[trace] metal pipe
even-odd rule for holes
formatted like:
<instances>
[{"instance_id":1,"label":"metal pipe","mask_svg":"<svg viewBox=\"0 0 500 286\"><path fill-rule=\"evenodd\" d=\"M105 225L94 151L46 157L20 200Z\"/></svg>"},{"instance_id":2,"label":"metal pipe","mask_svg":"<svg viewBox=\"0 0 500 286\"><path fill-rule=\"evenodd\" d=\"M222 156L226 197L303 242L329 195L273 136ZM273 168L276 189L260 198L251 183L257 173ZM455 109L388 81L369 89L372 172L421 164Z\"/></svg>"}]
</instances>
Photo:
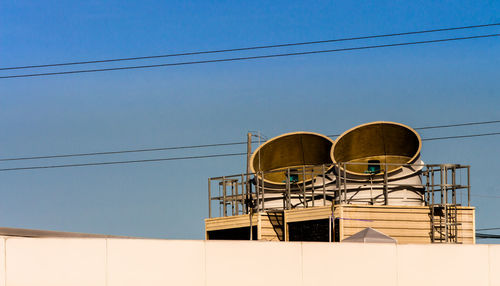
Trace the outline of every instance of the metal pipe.
<instances>
[{"instance_id":1,"label":"metal pipe","mask_svg":"<svg viewBox=\"0 0 500 286\"><path fill-rule=\"evenodd\" d=\"M242 214L248 213L247 212L247 210L245 210L244 202L245 202L244 180L244 176L242 173L241 175L240 181L241 185L241 198L240 202L242 210Z\"/></svg>"},{"instance_id":2,"label":"metal pipe","mask_svg":"<svg viewBox=\"0 0 500 286\"><path fill-rule=\"evenodd\" d=\"M325 166L323 163L322 167L322 171L323 177L322 175L323 181L322 179L323 183L323 206L326 206L326 194L325 181L326 177L325 172Z\"/></svg>"},{"instance_id":3,"label":"metal pipe","mask_svg":"<svg viewBox=\"0 0 500 286\"><path fill-rule=\"evenodd\" d=\"M470 166L467 166L467 192L468 202L468 206L470 206L470 193L471 189L470 176Z\"/></svg>"},{"instance_id":4,"label":"metal pipe","mask_svg":"<svg viewBox=\"0 0 500 286\"><path fill-rule=\"evenodd\" d=\"M260 191L258 182L256 182L255 186L256 192L257 208L257 212L260 212Z\"/></svg>"},{"instance_id":5,"label":"metal pipe","mask_svg":"<svg viewBox=\"0 0 500 286\"><path fill-rule=\"evenodd\" d=\"M262 211L266 210L265 209L265 192L264 183L265 181L264 176L264 172L261 172L262 180L261 188L262 190L261 194L262 196Z\"/></svg>"},{"instance_id":6,"label":"metal pipe","mask_svg":"<svg viewBox=\"0 0 500 286\"><path fill-rule=\"evenodd\" d=\"M456 183L456 167L455 165L451 168L452 172L452 202L455 206L456 204L456 187L455 189Z\"/></svg>"},{"instance_id":7,"label":"metal pipe","mask_svg":"<svg viewBox=\"0 0 500 286\"><path fill-rule=\"evenodd\" d=\"M287 171L286 182L286 195L287 205L287 209L291 209L290 195L291 191L290 190L290 168L287 168L286 173Z\"/></svg>"},{"instance_id":8,"label":"metal pipe","mask_svg":"<svg viewBox=\"0 0 500 286\"><path fill-rule=\"evenodd\" d=\"M344 203L347 204L347 182L346 167L346 163L343 163L343 167L344 175L343 173L344 181Z\"/></svg>"},{"instance_id":9,"label":"metal pipe","mask_svg":"<svg viewBox=\"0 0 500 286\"><path fill-rule=\"evenodd\" d=\"M211 180L209 177L208 182L208 206L209 218L213 217L211 215Z\"/></svg>"},{"instance_id":10,"label":"metal pipe","mask_svg":"<svg viewBox=\"0 0 500 286\"><path fill-rule=\"evenodd\" d=\"M305 179L306 177L305 166L302 166L302 170L303 176L302 182L303 188L302 187L303 200L304 208L307 208L307 201L305 189L306 188Z\"/></svg>"},{"instance_id":11,"label":"metal pipe","mask_svg":"<svg viewBox=\"0 0 500 286\"><path fill-rule=\"evenodd\" d=\"M329 242L332 242L332 215L330 215L328 220L329 224Z\"/></svg>"},{"instance_id":12,"label":"metal pipe","mask_svg":"<svg viewBox=\"0 0 500 286\"><path fill-rule=\"evenodd\" d=\"M227 212L226 199L226 180L224 176L223 178L222 186L223 190L223 215L224 217L227 216Z\"/></svg>"},{"instance_id":13,"label":"metal pipe","mask_svg":"<svg viewBox=\"0 0 500 286\"><path fill-rule=\"evenodd\" d=\"M249 131L247 134L247 158L246 177L246 212L249 213L249 208L248 204L250 204L251 197L250 180L250 173L249 175L250 170L250 166L251 146L251 139L252 135Z\"/></svg>"},{"instance_id":14,"label":"metal pipe","mask_svg":"<svg viewBox=\"0 0 500 286\"><path fill-rule=\"evenodd\" d=\"M311 178L313 178L312 180L312 184L311 188L312 188L311 192L312 200L312 207L316 206L315 205L315 183L317 182L317 178L315 176L314 168L311 168Z\"/></svg>"},{"instance_id":15,"label":"metal pipe","mask_svg":"<svg viewBox=\"0 0 500 286\"><path fill-rule=\"evenodd\" d=\"M388 181L388 173L387 164L386 162L384 169L384 204L387 205L388 205L388 185L387 187Z\"/></svg>"},{"instance_id":16,"label":"metal pipe","mask_svg":"<svg viewBox=\"0 0 500 286\"><path fill-rule=\"evenodd\" d=\"M341 181L340 171L341 171L340 167L338 163L336 163L335 166L335 172L336 186L337 196L335 197L339 198L339 203L341 203ZM335 201L334 202L335 204Z\"/></svg>"}]
</instances>

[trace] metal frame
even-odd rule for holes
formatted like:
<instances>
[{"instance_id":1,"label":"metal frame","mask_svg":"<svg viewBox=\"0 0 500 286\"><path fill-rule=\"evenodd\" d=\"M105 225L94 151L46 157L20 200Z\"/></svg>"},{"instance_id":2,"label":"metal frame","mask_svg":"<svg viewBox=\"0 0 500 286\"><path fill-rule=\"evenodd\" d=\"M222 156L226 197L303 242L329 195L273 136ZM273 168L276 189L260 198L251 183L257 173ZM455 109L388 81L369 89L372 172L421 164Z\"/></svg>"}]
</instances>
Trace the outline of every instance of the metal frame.
<instances>
[{"instance_id":1,"label":"metal frame","mask_svg":"<svg viewBox=\"0 0 500 286\"><path fill-rule=\"evenodd\" d=\"M291 168L269 171L260 171L256 173L250 173L210 178L208 180L208 210L210 219L213 213L212 202L218 201L220 216L232 216L272 210L265 205L266 194L282 195L284 205L278 210L287 210L295 208L292 204L292 198L298 198L302 203L301 208L315 207L314 202L317 196L317 191L321 192L320 198L324 207L332 196L327 194L326 177L335 176L337 194L333 195L338 199L340 204L348 204L352 203L347 197L349 183L347 177L346 167L350 164L369 164L341 162L337 164L326 164L311 166L303 166L301 171L296 174L302 174L302 182L291 181ZM408 185L389 183L388 166L392 165L413 167L418 166L423 167L419 174L423 183L417 187L425 187L424 200L426 205L430 207L431 224L430 233L432 242L453 243L459 243L458 232L458 207L463 205L470 206L470 166L455 164L393 164L385 163L383 173L376 174L383 185L384 205L388 205L388 191L390 187L404 186L415 187L417 185ZM285 173L285 184L280 189L273 188L264 178L275 172ZM457 181L457 175L461 172L466 172L466 176L459 176L466 179L465 185ZM461 191L467 191L466 202L458 199L457 194ZM219 190L219 194L214 196L213 183L217 183ZM257 203L250 210L248 206L250 201ZM321 184L317 184L319 179L323 180ZM252 185L256 187L252 192ZM310 190L305 191L308 185Z\"/></svg>"}]
</instances>

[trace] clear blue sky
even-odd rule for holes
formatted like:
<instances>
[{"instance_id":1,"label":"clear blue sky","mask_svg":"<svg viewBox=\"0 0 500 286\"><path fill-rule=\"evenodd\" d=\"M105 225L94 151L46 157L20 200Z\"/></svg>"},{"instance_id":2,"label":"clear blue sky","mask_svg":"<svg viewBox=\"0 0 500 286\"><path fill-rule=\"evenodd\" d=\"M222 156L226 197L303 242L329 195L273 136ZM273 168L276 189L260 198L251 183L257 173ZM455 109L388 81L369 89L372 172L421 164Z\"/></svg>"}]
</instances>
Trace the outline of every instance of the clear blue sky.
<instances>
[{"instance_id":1,"label":"clear blue sky","mask_svg":"<svg viewBox=\"0 0 500 286\"><path fill-rule=\"evenodd\" d=\"M336 134L361 123L379 120L398 121L414 127L500 119L500 38L478 40L263 60L62 76L0 80L0 157L72 153L243 141L248 130L259 130L268 137L299 130ZM1 1L0 6L0 67L135 56L295 42L500 22L500 2L494 1L303 1ZM166 238L203 239L203 219L207 216L206 185L208 177L238 173L244 170L245 162L242 157L109 166L6 172L0 173L0 226ZM500 189L497 182L500 162L500 135L470 139L424 142L422 156L426 163L471 163L473 191L473 203L477 208L477 227L499 227ZM209 149L161 152L146 154L1 163L0 167L26 166L198 155L244 151L244 145ZM500 32L499 27L450 33L283 49L287 52L407 41ZM428 137L500 131L499 124L489 126L421 131L422 137ZM209 59L223 57L218 55L185 59ZM256 55L259 51L232 55ZM176 61L164 59L145 63ZM3 71L0 75L22 73Z\"/></svg>"}]
</instances>

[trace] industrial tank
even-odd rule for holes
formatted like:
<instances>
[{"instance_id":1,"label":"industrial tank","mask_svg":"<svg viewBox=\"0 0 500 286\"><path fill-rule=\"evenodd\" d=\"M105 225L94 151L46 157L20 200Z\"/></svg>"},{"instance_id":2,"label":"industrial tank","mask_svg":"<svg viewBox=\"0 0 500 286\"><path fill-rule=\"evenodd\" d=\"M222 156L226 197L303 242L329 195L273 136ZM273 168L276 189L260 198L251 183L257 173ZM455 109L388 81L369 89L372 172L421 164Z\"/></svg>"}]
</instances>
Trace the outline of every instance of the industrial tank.
<instances>
[{"instance_id":1,"label":"industrial tank","mask_svg":"<svg viewBox=\"0 0 500 286\"><path fill-rule=\"evenodd\" d=\"M392 122L377 121L360 125L345 132L337 138L331 149L331 158L333 163L339 166L336 171L337 178L343 180L347 192L344 196L344 200L348 199L349 203L360 204L419 205L423 205L424 201L420 173L424 163L420 160L421 142L419 134L413 129L403 124ZM384 183L387 179L388 186L387 201L383 193ZM343 198L337 198L339 202Z\"/></svg>"},{"instance_id":2,"label":"industrial tank","mask_svg":"<svg viewBox=\"0 0 500 286\"><path fill-rule=\"evenodd\" d=\"M273 138L269 140L255 150L250 159L250 171L257 174L258 180L262 179L260 172L266 172L264 176L264 182L269 185L285 187L287 178L287 169L291 169L298 177L297 183L310 182L312 175L309 170L304 179L302 172L303 167L310 169L313 165L317 173L321 172L321 164L327 164L326 171L331 170L331 162L330 152L334 141L326 136L317 133L309 132L294 132L284 134Z\"/></svg>"},{"instance_id":3,"label":"industrial tank","mask_svg":"<svg viewBox=\"0 0 500 286\"><path fill-rule=\"evenodd\" d=\"M330 172L332 168L332 164L330 152L334 142L329 137L313 132L292 132L275 137L267 141L262 145L257 148L250 158L250 172L256 174L254 183L257 189L265 192L264 198L259 203L267 209L283 208L283 192L288 187L291 192L290 199L292 206L303 206L304 200L300 198L303 193L309 190L316 176L322 176L326 172Z\"/></svg>"},{"instance_id":4,"label":"industrial tank","mask_svg":"<svg viewBox=\"0 0 500 286\"><path fill-rule=\"evenodd\" d=\"M359 125L345 132L334 141L326 136L311 132L296 132L284 134L271 139L255 150L250 159L250 172L255 174L253 183L261 195L259 203L261 209L278 209L284 207L283 201L284 191L288 188L292 207L304 207L314 201L317 205L325 204L325 198L330 202L351 204L390 205L424 205L424 190L420 176L423 164L420 158L421 142L419 134L410 127L399 123L378 121Z\"/></svg>"}]
</instances>

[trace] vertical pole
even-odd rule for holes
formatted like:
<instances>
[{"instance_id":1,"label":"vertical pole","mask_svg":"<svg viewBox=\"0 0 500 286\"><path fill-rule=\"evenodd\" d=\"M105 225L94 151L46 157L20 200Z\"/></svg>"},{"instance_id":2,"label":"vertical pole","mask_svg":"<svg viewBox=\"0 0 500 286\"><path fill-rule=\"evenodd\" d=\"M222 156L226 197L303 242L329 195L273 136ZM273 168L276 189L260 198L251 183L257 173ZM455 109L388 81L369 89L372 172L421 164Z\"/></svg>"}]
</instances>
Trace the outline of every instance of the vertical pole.
<instances>
[{"instance_id":1,"label":"vertical pole","mask_svg":"<svg viewBox=\"0 0 500 286\"><path fill-rule=\"evenodd\" d=\"M208 182L208 208L209 218L211 218L211 212L212 214L211 209L211 180L209 177Z\"/></svg>"},{"instance_id":2,"label":"vertical pole","mask_svg":"<svg viewBox=\"0 0 500 286\"><path fill-rule=\"evenodd\" d=\"M452 204L456 205L456 166L453 166L451 170L452 172Z\"/></svg>"},{"instance_id":3,"label":"vertical pole","mask_svg":"<svg viewBox=\"0 0 500 286\"><path fill-rule=\"evenodd\" d=\"M304 203L304 208L307 208L306 189L305 191L306 186L305 182L306 178L305 167L304 165L302 169L303 173L302 182L303 182L303 186L302 190Z\"/></svg>"},{"instance_id":4,"label":"vertical pole","mask_svg":"<svg viewBox=\"0 0 500 286\"><path fill-rule=\"evenodd\" d=\"M261 192L258 179L259 178L258 174L260 173L258 172L257 171L256 176L257 179L255 183L256 197L257 203L256 201L257 207L257 213L260 212L260 194Z\"/></svg>"},{"instance_id":5,"label":"vertical pole","mask_svg":"<svg viewBox=\"0 0 500 286\"><path fill-rule=\"evenodd\" d=\"M312 203L312 207L316 206L315 205L315 174L314 167L311 167L311 185L312 191L311 189Z\"/></svg>"},{"instance_id":6,"label":"vertical pole","mask_svg":"<svg viewBox=\"0 0 500 286\"><path fill-rule=\"evenodd\" d=\"M265 196L264 179L264 173L262 170L261 174L262 180L261 188L262 192L262 211L266 210L265 209Z\"/></svg>"},{"instance_id":7,"label":"vertical pole","mask_svg":"<svg viewBox=\"0 0 500 286\"><path fill-rule=\"evenodd\" d=\"M385 162L384 175L384 205L388 205L388 177L387 162Z\"/></svg>"},{"instance_id":8,"label":"vertical pole","mask_svg":"<svg viewBox=\"0 0 500 286\"><path fill-rule=\"evenodd\" d=\"M291 205L290 198L291 194L290 185L290 168L287 168L286 185L287 189L286 191L287 199L287 209L291 209Z\"/></svg>"},{"instance_id":9,"label":"vertical pole","mask_svg":"<svg viewBox=\"0 0 500 286\"><path fill-rule=\"evenodd\" d=\"M234 216L234 185L232 181L232 179L231 178L229 182L230 186L230 197L229 201L231 206L231 216Z\"/></svg>"},{"instance_id":10,"label":"vertical pole","mask_svg":"<svg viewBox=\"0 0 500 286\"><path fill-rule=\"evenodd\" d=\"M253 240L253 207L252 205L249 209L249 213L250 235L250 240ZM251 186L249 183L249 191L250 195L252 193Z\"/></svg>"},{"instance_id":11,"label":"vertical pole","mask_svg":"<svg viewBox=\"0 0 500 286\"><path fill-rule=\"evenodd\" d=\"M445 225L444 223L445 238L445 242L447 243L449 239L448 232L449 232L448 223L448 207L447 200L448 202L447 183L447 169L444 165L442 169L444 174L443 177L442 181L443 183L443 187L444 207L444 219Z\"/></svg>"},{"instance_id":12,"label":"vertical pole","mask_svg":"<svg viewBox=\"0 0 500 286\"><path fill-rule=\"evenodd\" d=\"M430 171L427 169L426 173L425 171L426 181L426 191L424 195L424 198L427 205L431 204L430 203Z\"/></svg>"},{"instance_id":13,"label":"vertical pole","mask_svg":"<svg viewBox=\"0 0 500 286\"><path fill-rule=\"evenodd\" d=\"M343 163L343 169L344 185L344 203L347 204L347 184L346 167L346 163Z\"/></svg>"},{"instance_id":14,"label":"vertical pole","mask_svg":"<svg viewBox=\"0 0 500 286\"><path fill-rule=\"evenodd\" d=\"M242 210L242 214L247 213L248 210L245 210L244 201L245 194L244 196L245 190L244 192L245 188L244 185L245 183L244 176L245 175L241 174L240 183L241 181L241 198L240 202Z\"/></svg>"},{"instance_id":15,"label":"vertical pole","mask_svg":"<svg viewBox=\"0 0 500 286\"><path fill-rule=\"evenodd\" d=\"M325 181L326 177L325 172L325 166L323 163L322 167L323 181L323 206L326 206L326 196Z\"/></svg>"},{"instance_id":16,"label":"vertical pole","mask_svg":"<svg viewBox=\"0 0 500 286\"><path fill-rule=\"evenodd\" d=\"M433 167L432 166L433 170L432 168L431 179L431 186L432 192L431 197L432 195L432 205L436 204L435 203L435 191L434 193L435 187L435 175L434 171L435 171Z\"/></svg>"},{"instance_id":17,"label":"vertical pole","mask_svg":"<svg viewBox=\"0 0 500 286\"><path fill-rule=\"evenodd\" d=\"M451 168L452 174L452 197L451 216L451 222L450 226L452 230L452 237L451 239L455 242L459 241L458 240L458 230L457 221L458 211L457 206L456 185L456 165L453 165L452 170Z\"/></svg>"},{"instance_id":18,"label":"vertical pole","mask_svg":"<svg viewBox=\"0 0 500 286\"><path fill-rule=\"evenodd\" d=\"M330 215L329 218L329 242L332 242L332 215Z\"/></svg>"},{"instance_id":19,"label":"vertical pole","mask_svg":"<svg viewBox=\"0 0 500 286\"><path fill-rule=\"evenodd\" d=\"M470 179L470 166L467 166L467 198L468 202L467 206L470 206L470 192L471 188Z\"/></svg>"},{"instance_id":20,"label":"vertical pole","mask_svg":"<svg viewBox=\"0 0 500 286\"><path fill-rule=\"evenodd\" d=\"M434 207L435 202L434 185L435 182L434 177L435 179L434 172L434 167L429 167L432 168L432 173L430 168L429 171L431 175L431 220L431 242L434 243L435 241L435 205Z\"/></svg>"},{"instance_id":21,"label":"vertical pole","mask_svg":"<svg viewBox=\"0 0 500 286\"><path fill-rule=\"evenodd\" d=\"M340 172L341 172L339 164L338 163L333 167L335 168L336 184L336 189L338 201L339 204L341 204L341 179ZM335 204L335 202L332 203Z\"/></svg>"},{"instance_id":22,"label":"vertical pole","mask_svg":"<svg viewBox=\"0 0 500 286\"><path fill-rule=\"evenodd\" d=\"M251 201L253 200L251 192L250 179L250 173L249 175L250 170L250 166L251 146L251 135L252 135L249 131L247 134L247 158L246 179L246 206L247 212L249 215L249 235L250 235L249 239L253 241L253 227L252 222L253 208L251 205Z\"/></svg>"},{"instance_id":23,"label":"vertical pole","mask_svg":"<svg viewBox=\"0 0 500 286\"><path fill-rule=\"evenodd\" d=\"M223 179L222 183L223 195L223 215L224 217L227 216L227 212L226 199L226 180L224 176L221 178Z\"/></svg>"},{"instance_id":24,"label":"vertical pole","mask_svg":"<svg viewBox=\"0 0 500 286\"><path fill-rule=\"evenodd\" d=\"M235 211L236 215L239 215L239 186L237 178L236 180L235 178L233 183L235 188L234 202L235 206Z\"/></svg>"},{"instance_id":25,"label":"vertical pole","mask_svg":"<svg viewBox=\"0 0 500 286\"><path fill-rule=\"evenodd\" d=\"M249 131L247 134L247 157L246 176L246 198L247 202L246 203L246 207L247 213L249 213L249 209L248 211L249 206L248 205L252 199L251 195L250 182L250 173L249 175L250 170L250 166L251 146L251 135L252 135Z\"/></svg>"}]
</instances>

